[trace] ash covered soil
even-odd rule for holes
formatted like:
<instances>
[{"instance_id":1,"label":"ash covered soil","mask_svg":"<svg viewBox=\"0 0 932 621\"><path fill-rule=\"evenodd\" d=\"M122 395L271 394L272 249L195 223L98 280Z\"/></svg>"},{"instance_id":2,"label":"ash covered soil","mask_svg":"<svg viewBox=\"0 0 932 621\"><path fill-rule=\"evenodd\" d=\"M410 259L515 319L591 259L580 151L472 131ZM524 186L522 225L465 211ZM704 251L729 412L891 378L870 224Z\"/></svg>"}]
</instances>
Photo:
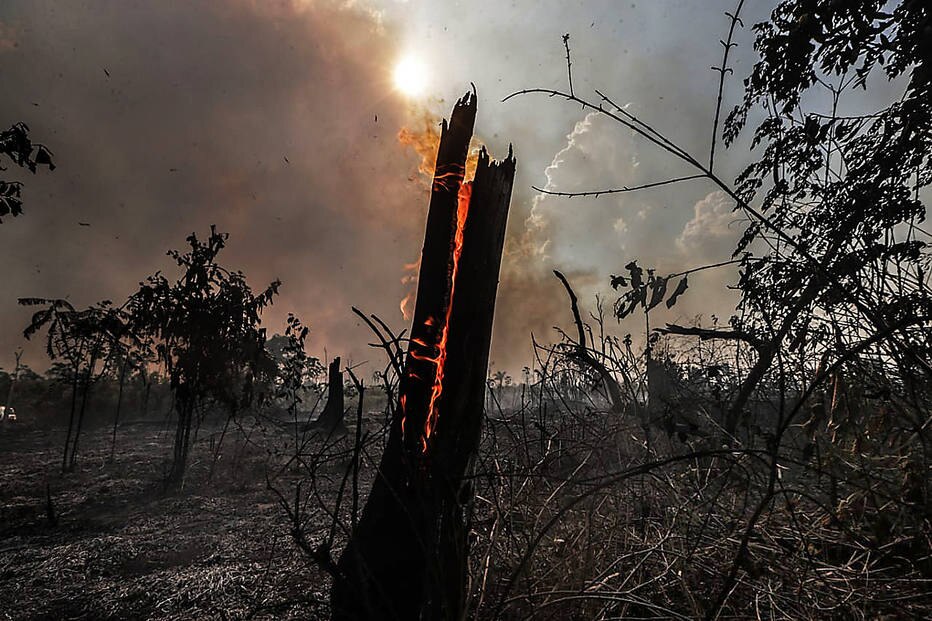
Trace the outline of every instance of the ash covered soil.
<instances>
[{"instance_id":1,"label":"ash covered soil","mask_svg":"<svg viewBox=\"0 0 932 621\"><path fill-rule=\"evenodd\" d=\"M84 431L75 471L61 475L61 457L65 430L42 430L23 424L0 426L0 619L312 619L325 617L329 581L293 544L290 519L267 484L267 474L284 496L293 498L298 475L290 470L280 472L291 429L229 428L212 477L208 477L214 454L210 445L219 438L220 428L202 428L192 451L188 477L182 490L167 491L163 483L173 435L161 425L135 424L120 427L114 458L110 460L110 430L101 428ZM49 518L47 488L54 508L54 520Z\"/></svg>"}]
</instances>

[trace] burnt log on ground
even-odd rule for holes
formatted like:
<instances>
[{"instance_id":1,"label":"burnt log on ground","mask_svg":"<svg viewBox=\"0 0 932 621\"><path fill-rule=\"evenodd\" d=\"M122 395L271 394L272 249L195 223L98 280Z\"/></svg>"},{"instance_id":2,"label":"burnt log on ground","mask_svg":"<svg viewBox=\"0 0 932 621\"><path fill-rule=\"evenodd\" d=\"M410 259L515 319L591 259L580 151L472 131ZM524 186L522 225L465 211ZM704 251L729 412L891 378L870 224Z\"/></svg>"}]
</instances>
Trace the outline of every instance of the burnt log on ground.
<instances>
[{"instance_id":1,"label":"burnt log on ground","mask_svg":"<svg viewBox=\"0 0 932 621\"><path fill-rule=\"evenodd\" d=\"M449 124L443 123L419 273L417 298L398 404L378 472L360 520L340 558L331 597L333 619L459 619L464 615L467 545L467 516L473 493L466 482L478 447L483 411L493 314L515 165L511 152L504 162L492 162L484 149L480 154L473 183L464 183L465 166L476 113L476 96L467 94L455 105Z\"/></svg>"}]
</instances>

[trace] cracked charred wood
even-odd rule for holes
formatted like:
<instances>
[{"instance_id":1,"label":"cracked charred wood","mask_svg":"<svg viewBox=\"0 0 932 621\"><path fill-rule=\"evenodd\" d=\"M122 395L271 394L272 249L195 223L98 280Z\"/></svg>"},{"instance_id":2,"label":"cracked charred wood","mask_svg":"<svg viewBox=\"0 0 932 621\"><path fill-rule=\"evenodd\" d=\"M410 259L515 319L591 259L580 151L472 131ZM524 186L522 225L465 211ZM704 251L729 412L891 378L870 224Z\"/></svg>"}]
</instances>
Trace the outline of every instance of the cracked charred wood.
<instances>
[{"instance_id":1,"label":"cracked charred wood","mask_svg":"<svg viewBox=\"0 0 932 621\"><path fill-rule=\"evenodd\" d=\"M494 163L484 149L480 152L474 181L463 185L467 151L476 113L476 97L467 95L457 105L441 136L422 255L415 313L396 415L378 473L360 521L340 559L331 599L333 619L460 619L465 612L468 512L474 494L467 481L479 444L496 293L515 166L513 155Z\"/></svg>"},{"instance_id":2,"label":"cracked charred wood","mask_svg":"<svg viewBox=\"0 0 932 621\"><path fill-rule=\"evenodd\" d=\"M468 512L474 497L470 477L479 446L485 399L494 312L507 220L516 164L510 149L508 157L500 162L492 162L484 148L480 153L466 217L449 322L443 389L439 398L439 416L432 446L431 475L436 493L437 529L434 552L429 558L437 564L428 574L432 578L429 619L462 619L466 606L468 547Z\"/></svg>"},{"instance_id":3,"label":"cracked charred wood","mask_svg":"<svg viewBox=\"0 0 932 621\"><path fill-rule=\"evenodd\" d=\"M454 107L449 124L443 123L435 169L419 271L417 296L404 372L401 381L399 406L395 411L387 444L360 520L338 562L339 576L335 579L331 595L332 619L342 621L361 619L417 619L421 617L427 590L427 573L433 505L420 432L427 419L435 373L436 345L448 302L452 275L451 259L457 224L457 209L476 112L476 98L468 93Z\"/></svg>"}]
</instances>

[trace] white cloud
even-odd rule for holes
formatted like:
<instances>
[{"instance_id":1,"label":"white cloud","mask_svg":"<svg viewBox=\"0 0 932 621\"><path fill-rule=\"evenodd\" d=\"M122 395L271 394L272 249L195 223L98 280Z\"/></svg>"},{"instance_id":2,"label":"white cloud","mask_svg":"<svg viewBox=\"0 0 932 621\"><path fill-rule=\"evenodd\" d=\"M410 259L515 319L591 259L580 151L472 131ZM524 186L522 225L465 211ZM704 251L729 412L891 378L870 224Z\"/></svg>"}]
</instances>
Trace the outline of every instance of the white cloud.
<instances>
[{"instance_id":1,"label":"white cloud","mask_svg":"<svg viewBox=\"0 0 932 621\"><path fill-rule=\"evenodd\" d=\"M639 210L649 209L639 197L624 195L604 195L600 197L562 197L539 193L531 201L530 213L525 223L529 244L538 254L538 258L558 268L588 272L605 272L629 243L631 218ZM591 112L576 123L544 171L546 182L542 189L552 192L586 192L639 182L643 171L639 169L639 155L633 137L596 113Z\"/></svg>"},{"instance_id":2,"label":"white cloud","mask_svg":"<svg viewBox=\"0 0 932 621\"><path fill-rule=\"evenodd\" d=\"M734 204L723 191L714 191L695 204L693 218L686 223L681 233L675 241L680 252L689 260L718 259L729 256L740 228L737 224L741 216L733 212Z\"/></svg>"},{"instance_id":3,"label":"white cloud","mask_svg":"<svg viewBox=\"0 0 932 621\"><path fill-rule=\"evenodd\" d=\"M559 169L571 156L573 151L581 150L580 138L589 131L596 113L589 113L581 120L576 123L573 129L566 137L566 145L555 154L549 166L545 169L544 173L546 180L543 190L550 192L560 191L557 179ZM529 216L526 220L526 226L528 231L533 234L541 234L546 238L535 244L541 258L546 259L546 250L550 243L550 239L546 237L546 231L551 221L549 212L542 206L553 198L543 192L538 194L533 198Z\"/></svg>"}]
</instances>

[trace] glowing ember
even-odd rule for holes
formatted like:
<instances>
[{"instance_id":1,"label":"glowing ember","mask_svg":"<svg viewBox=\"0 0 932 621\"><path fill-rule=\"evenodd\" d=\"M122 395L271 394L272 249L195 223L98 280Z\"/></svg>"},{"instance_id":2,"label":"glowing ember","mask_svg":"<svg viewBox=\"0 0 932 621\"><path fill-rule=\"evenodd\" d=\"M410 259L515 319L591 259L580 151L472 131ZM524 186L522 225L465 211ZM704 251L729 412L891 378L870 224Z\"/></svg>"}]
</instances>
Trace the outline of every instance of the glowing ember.
<instances>
[{"instance_id":1,"label":"glowing ember","mask_svg":"<svg viewBox=\"0 0 932 621\"><path fill-rule=\"evenodd\" d=\"M403 392L400 397L400 401L402 412L406 412L406 396ZM405 416L401 416L401 431L403 436L405 429Z\"/></svg>"},{"instance_id":2,"label":"glowing ember","mask_svg":"<svg viewBox=\"0 0 932 621\"><path fill-rule=\"evenodd\" d=\"M460 191L462 187L461 183L464 177L464 172L461 166L454 165L452 170L444 172L437 171L434 177L432 191L450 191L460 184Z\"/></svg>"}]
</instances>

